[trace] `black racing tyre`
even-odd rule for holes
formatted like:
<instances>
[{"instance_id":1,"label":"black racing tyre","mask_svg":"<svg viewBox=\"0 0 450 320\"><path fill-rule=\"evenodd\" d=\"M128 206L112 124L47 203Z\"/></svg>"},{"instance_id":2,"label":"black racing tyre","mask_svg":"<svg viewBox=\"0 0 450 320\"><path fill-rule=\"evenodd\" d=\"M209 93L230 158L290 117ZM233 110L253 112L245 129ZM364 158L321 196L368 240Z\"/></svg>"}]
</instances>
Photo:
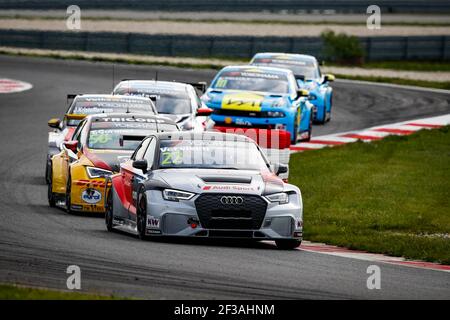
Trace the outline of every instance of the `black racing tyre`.
<instances>
[{"instance_id":1,"label":"black racing tyre","mask_svg":"<svg viewBox=\"0 0 450 320\"><path fill-rule=\"evenodd\" d=\"M146 234L147 214L147 204L146 195L145 193L142 189L138 194L136 213L136 224L139 238L142 240L146 240L147 238Z\"/></svg>"},{"instance_id":2,"label":"black racing tyre","mask_svg":"<svg viewBox=\"0 0 450 320\"><path fill-rule=\"evenodd\" d=\"M52 172L50 168L49 177L49 182L47 186L48 188L48 202L50 207L55 207L56 205L56 201L54 193L52 191Z\"/></svg>"},{"instance_id":3,"label":"black racing tyre","mask_svg":"<svg viewBox=\"0 0 450 320\"><path fill-rule=\"evenodd\" d=\"M71 206L71 175L69 174L66 187L65 201L66 205L66 210L68 213L72 213Z\"/></svg>"},{"instance_id":4,"label":"black racing tyre","mask_svg":"<svg viewBox=\"0 0 450 320\"><path fill-rule=\"evenodd\" d=\"M298 134L300 118L300 114L299 110L301 109L298 109L296 115L294 122L294 134L291 140L291 144L296 144L298 140Z\"/></svg>"},{"instance_id":5,"label":"black racing tyre","mask_svg":"<svg viewBox=\"0 0 450 320\"><path fill-rule=\"evenodd\" d=\"M302 141L307 142L311 140L312 136L313 120L313 114L311 113L309 124L308 137L302 140Z\"/></svg>"},{"instance_id":6,"label":"black racing tyre","mask_svg":"<svg viewBox=\"0 0 450 320\"><path fill-rule=\"evenodd\" d=\"M331 94L330 101L330 108L329 108L330 110L327 114L327 121L328 123L331 119L332 102L333 97Z\"/></svg>"},{"instance_id":7,"label":"black racing tyre","mask_svg":"<svg viewBox=\"0 0 450 320\"><path fill-rule=\"evenodd\" d=\"M327 114L326 107L324 104L323 119L319 120L316 120L317 123L322 125L326 123L327 119Z\"/></svg>"},{"instance_id":8,"label":"black racing tyre","mask_svg":"<svg viewBox=\"0 0 450 320\"><path fill-rule=\"evenodd\" d=\"M301 245L301 240L297 239L281 239L275 241L278 248L278 249L285 250L291 250L297 248Z\"/></svg>"},{"instance_id":9,"label":"black racing tyre","mask_svg":"<svg viewBox=\"0 0 450 320\"><path fill-rule=\"evenodd\" d=\"M108 194L107 198L105 214L105 222L107 230L111 232L114 230L113 225L113 208L112 189Z\"/></svg>"}]
</instances>

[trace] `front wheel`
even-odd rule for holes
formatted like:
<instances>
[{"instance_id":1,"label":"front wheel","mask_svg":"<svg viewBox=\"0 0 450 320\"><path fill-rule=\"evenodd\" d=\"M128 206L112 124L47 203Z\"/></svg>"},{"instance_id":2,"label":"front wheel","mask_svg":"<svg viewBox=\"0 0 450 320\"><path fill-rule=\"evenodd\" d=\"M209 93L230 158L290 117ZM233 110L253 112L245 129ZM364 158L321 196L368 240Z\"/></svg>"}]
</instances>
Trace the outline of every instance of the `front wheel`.
<instances>
[{"instance_id":1,"label":"front wheel","mask_svg":"<svg viewBox=\"0 0 450 320\"><path fill-rule=\"evenodd\" d=\"M301 240L295 239L281 239L275 241L278 248L278 249L285 250L291 250L297 248L301 245Z\"/></svg>"},{"instance_id":2,"label":"front wheel","mask_svg":"<svg viewBox=\"0 0 450 320\"><path fill-rule=\"evenodd\" d=\"M48 188L48 202L50 207L55 207L56 205L55 195L54 194L52 188L52 172L50 168L49 173L49 182L47 186Z\"/></svg>"},{"instance_id":3,"label":"front wheel","mask_svg":"<svg viewBox=\"0 0 450 320\"><path fill-rule=\"evenodd\" d=\"M300 107L297 111L296 116L294 122L293 130L293 134L291 140L291 144L296 144L298 140L298 134L300 123Z\"/></svg>"},{"instance_id":4,"label":"front wheel","mask_svg":"<svg viewBox=\"0 0 450 320\"><path fill-rule=\"evenodd\" d=\"M71 206L71 177L69 174L66 187L66 192L65 199L66 209L67 213L72 213Z\"/></svg>"},{"instance_id":5,"label":"front wheel","mask_svg":"<svg viewBox=\"0 0 450 320\"><path fill-rule=\"evenodd\" d=\"M112 192L111 190L108 194L106 206L105 218L105 222L107 230L111 232L114 230L113 227L113 218L114 220L113 213L113 207Z\"/></svg>"},{"instance_id":6,"label":"front wheel","mask_svg":"<svg viewBox=\"0 0 450 320\"><path fill-rule=\"evenodd\" d=\"M141 240L146 240L147 238L146 234L147 214L147 203L146 196L145 192L140 191L138 195L137 208L137 212L136 222L138 235Z\"/></svg>"}]
</instances>

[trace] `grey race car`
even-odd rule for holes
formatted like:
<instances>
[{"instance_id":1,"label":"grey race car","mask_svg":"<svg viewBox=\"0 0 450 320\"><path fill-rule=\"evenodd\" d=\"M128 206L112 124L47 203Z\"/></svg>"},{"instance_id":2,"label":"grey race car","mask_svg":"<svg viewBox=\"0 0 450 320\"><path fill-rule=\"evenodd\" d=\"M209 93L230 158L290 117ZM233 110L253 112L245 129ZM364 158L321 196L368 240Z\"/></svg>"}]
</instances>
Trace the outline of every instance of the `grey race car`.
<instances>
[{"instance_id":1,"label":"grey race car","mask_svg":"<svg viewBox=\"0 0 450 320\"><path fill-rule=\"evenodd\" d=\"M287 167L280 165L270 165L265 156L254 142L246 136L211 132L196 133L190 132L174 132L172 133L156 133L145 138L135 151L130 160L121 164L119 173L111 177L112 186L106 198L106 226L109 231L118 229L139 235L141 239L151 236L170 236L234 238L244 238L258 240L275 240L278 247L286 249L295 248L301 244L303 224L303 208L301 192L296 186L284 183L277 175L286 171Z\"/></svg>"}]
</instances>

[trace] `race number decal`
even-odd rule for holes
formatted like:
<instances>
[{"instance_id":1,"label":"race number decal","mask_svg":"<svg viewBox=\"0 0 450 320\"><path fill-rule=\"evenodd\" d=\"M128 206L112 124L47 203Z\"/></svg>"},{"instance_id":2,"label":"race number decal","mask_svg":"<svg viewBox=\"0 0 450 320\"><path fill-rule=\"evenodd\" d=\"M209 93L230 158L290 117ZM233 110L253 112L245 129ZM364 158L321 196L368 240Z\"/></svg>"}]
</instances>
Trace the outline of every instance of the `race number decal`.
<instances>
[{"instance_id":1,"label":"race number decal","mask_svg":"<svg viewBox=\"0 0 450 320\"><path fill-rule=\"evenodd\" d=\"M263 95L259 95L251 93L235 93L231 94L226 94L222 101L222 109L226 109L246 111L261 111L261 105L264 99Z\"/></svg>"}]
</instances>

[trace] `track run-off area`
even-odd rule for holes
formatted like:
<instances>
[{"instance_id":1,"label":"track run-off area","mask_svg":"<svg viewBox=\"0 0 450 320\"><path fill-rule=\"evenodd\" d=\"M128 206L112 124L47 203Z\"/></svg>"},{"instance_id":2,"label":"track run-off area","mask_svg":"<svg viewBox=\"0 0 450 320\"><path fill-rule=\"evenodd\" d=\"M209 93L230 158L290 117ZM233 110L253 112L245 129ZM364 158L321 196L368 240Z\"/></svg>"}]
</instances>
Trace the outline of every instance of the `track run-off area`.
<instances>
[{"instance_id":1,"label":"track run-off area","mask_svg":"<svg viewBox=\"0 0 450 320\"><path fill-rule=\"evenodd\" d=\"M0 283L12 283L65 290L67 277L66 270L69 265L78 265L81 269L81 290L125 297L164 299L277 299L442 299L450 297L450 273L446 272L357 259L343 255L339 256L304 250L280 251L271 243L241 243L234 241L195 241L183 239L175 240L141 241L134 237L118 233L107 233L103 218L86 215L70 215L60 209L48 207L44 174L47 145L47 121L53 117L62 117L66 109L66 94L71 93L108 93L119 79L154 79L157 71L159 80L196 81L210 81L217 71L211 70L180 69L170 67L115 65L113 72L112 64L35 58L0 56L0 79L17 79L32 85L31 89L21 92L0 94L0 218ZM313 136L324 136L423 118L440 116L450 113L450 94L442 91L420 90L345 81L333 82L334 91L332 121L323 126L314 125ZM367 289L367 266L377 264L381 270L381 290ZM308 228L308 212L304 212L305 228Z\"/></svg>"}]
</instances>

